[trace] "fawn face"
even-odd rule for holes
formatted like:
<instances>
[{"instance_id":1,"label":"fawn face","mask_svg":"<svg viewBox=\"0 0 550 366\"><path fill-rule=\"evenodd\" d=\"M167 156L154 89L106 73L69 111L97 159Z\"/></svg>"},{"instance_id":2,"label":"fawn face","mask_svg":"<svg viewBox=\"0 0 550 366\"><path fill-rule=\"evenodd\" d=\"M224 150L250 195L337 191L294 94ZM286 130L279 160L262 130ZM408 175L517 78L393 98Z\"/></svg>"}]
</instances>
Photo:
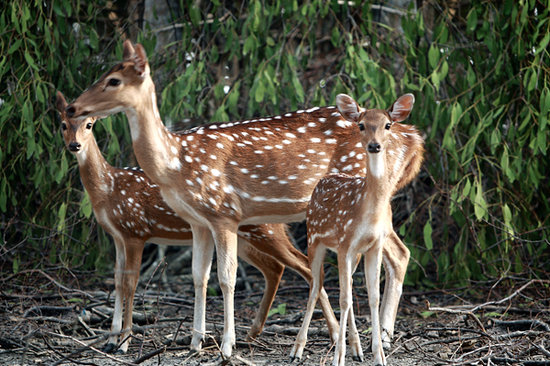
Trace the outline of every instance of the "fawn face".
<instances>
[{"instance_id":1,"label":"fawn face","mask_svg":"<svg viewBox=\"0 0 550 366\"><path fill-rule=\"evenodd\" d=\"M391 135L391 131L393 123L402 121L407 118L411 111L414 103L414 96L411 94L406 94L395 101L389 110L371 109L366 110L360 107L354 99L347 95L343 94L339 94L336 99L337 106L342 116L349 121L357 123L362 133L361 143L368 153L370 172L376 177L381 177L385 171L385 160L383 156Z\"/></svg>"},{"instance_id":2,"label":"fawn face","mask_svg":"<svg viewBox=\"0 0 550 366\"><path fill-rule=\"evenodd\" d=\"M81 120L68 117L66 111L67 103L63 95L59 92L57 92L56 107L60 115L62 132L65 143L69 151L76 154L86 150L86 146L89 140L94 138L92 131L96 118L85 118Z\"/></svg>"},{"instance_id":3,"label":"fawn face","mask_svg":"<svg viewBox=\"0 0 550 366\"><path fill-rule=\"evenodd\" d=\"M139 88L144 87L144 81L149 79L150 70L147 57L142 46L138 44L135 49L130 42L124 42L124 60L100 77L101 78L80 96L70 105L66 107L67 116L73 118L83 119L87 117L99 117L113 114L124 111L144 102L136 100L136 92Z\"/></svg>"},{"instance_id":4,"label":"fawn face","mask_svg":"<svg viewBox=\"0 0 550 366\"><path fill-rule=\"evenodd\" d=\"M373 109L366 110L360 107L354 99L347 95L343 94L339 94L336 99L338 108L342 116L346 119L352 122L358 123L359 127L362 132L362 143L369 154L377 154L385 150L391 131L392 123L402 121L407 118L411 111L414 103L414 96L411 94L407 94L397 99L389 110Z\"/></svg>"}]
</instances>

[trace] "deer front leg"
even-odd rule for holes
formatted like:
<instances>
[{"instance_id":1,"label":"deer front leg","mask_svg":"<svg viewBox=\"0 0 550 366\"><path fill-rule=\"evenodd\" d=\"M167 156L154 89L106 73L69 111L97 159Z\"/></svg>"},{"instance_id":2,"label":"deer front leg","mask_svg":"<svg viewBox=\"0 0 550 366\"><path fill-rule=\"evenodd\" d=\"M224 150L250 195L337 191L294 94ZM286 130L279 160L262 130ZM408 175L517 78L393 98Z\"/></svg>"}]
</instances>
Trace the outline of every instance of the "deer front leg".
<instances>
[{"instance_id":1,"label":"deer front leg","mask_svg":"<svg viewBox=\"0 0 550 366\"><path fill-rule=\"evenodd\" d=\"M372 349L375 365L386 365L385 355L383 350L380 331L379 305L380 299L379 287L381 266L383 240L378 239L370 249L365 254L364 266L366 281L368 292L368 297L371 316L372 328Z\"/></svg>"},{"instance_id":2,"label":"deer front leg","mask_svg":"<svg viewBox=\"0 0 550 366\"><path fill-rule=\"evenodd\" d=\"M213 233L217 254L217 267L219 283L223 294L224 302L224 332L221 347L222 356L226 358L231 357L232 349L235 344L234 304L234 294L238 262L237 261L237 225L225 224L217 226L222 228Z\"/></svg>"},{"instance_id":3,"label":"deer front leg","mask_svg":"<svg viewBox=\"0 0 550 366\"><path fill-rule=\"evenodd\" d=\"M210 232L207 227L192 225L193 239L192 264L192 272L195 291L193 334L190 348L194 351L200 351L206 332L205 320L206 294L209 276L210 273L214 246Z\"/></svg>"},{"instance_id":4,"label":"deer front leg","mask_svg":"<svg viewBox=\"0 0 550 366\"><path fill-rule=\"evenodd\" d=\"M350 331L349 339L349 343L352 354L352 358L356 361L362 362L364 357L360 341L360 339L355 320L353 307L351 305L348 320L348 324ZM353 276L360 261L362 255L356 255L356 261L351 274L350 285L353 290Z\"/></svg>"},{"instance_id":5,"label":"deer front leg","mask_svg":"<svg viewBox=\"0 0 550 366\"><path fill-rule=\"evenodd\" d=\"M103 349L104 352L111 353L117 349L118 337L122 328L123 308L123 292L124 294L123 281L124 271L126 260L125 244L123 239L121 238L114 237L116 257L114 274L115 280L115 300L113 316L111 327L111 333L106 344Z\"/></svg>"},{"instance_id":6,"label":"deer front leg","mask_svg":"<svg viewBox=\"0 0 550 366\"><path fill-rule=\"evenodd\" d=\"M346 342L346 336L347 324L352 304L352 296L351 281L352 267L355 263L356 256L350 253L343 252L338 252L339 287L340 285L340 296L339 300L340 304L340 326L338 340L336 343L335 353L333 361L333 366L345 366Z\"/></svg>"},{"instance_id":7,"label":"deer front leg","mask_svg":"<svg viewBox=\"0 0 550 366\"><path fill-rule=\"evenodd\" d=\"M410 251L403 243L396 233L392 231L387 239L383 249L383 260L385 271L385 288L380 312L381 316L381 326L383 347L388 350L391 346L391 339L394 333L394 329L397 312L410 255Z\"/></svg>"},{"instance_id":8,"label":"deer front leg","mask_svg":"<svg viewBox=\"0 0 550 366\"><path fill-rule=\"evenodd\" d=\"M143 240L135 239L136 240L127 241L127 245L125 247L126 255L126 259L123 277L123 281L124 311L124 326L121 335L122 343L119 348L121 352L126 353L131 339L133 318L133 303L136 289L140 273L139 274L140 269L144 244Z\"/></svg>"}]
</instances>

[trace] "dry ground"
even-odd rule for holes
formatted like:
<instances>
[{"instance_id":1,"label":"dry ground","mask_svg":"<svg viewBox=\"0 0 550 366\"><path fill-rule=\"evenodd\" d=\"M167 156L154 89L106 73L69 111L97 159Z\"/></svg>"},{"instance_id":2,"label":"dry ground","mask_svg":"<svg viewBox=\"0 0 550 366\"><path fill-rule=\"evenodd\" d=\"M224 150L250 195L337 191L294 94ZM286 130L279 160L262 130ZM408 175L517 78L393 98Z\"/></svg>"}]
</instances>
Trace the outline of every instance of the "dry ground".
<instances>
[{"instance_id":1,"label":"dry ground","mask_svg":"<svg viewBox=\"0 0 550 366\"><path fill-rule=\"evenodd\" d=\"M99 351L105 342L104 335L109 329L112 306L112 279L108 277L98 279L91 273L57 277L60 272L29 271L0 278L0 365L63 364L108 365L130 364L153 365L212 365L221 364L244 365L330 365L332 354L324 321L318 311L301 363L290 363L288 357L305 308L308 292L307 284L289 271L285 273L274 306L280 312L271 315L264 331L256 341L247 344L244 340L262 293L263 281L255 270L247 268L248 275L241 272L236 299L237 347L231 360L220 360L216 342L222 333L223 313L222 298L217 293L215 275L211 280L213 295L209 296L207 317L209 338L201 354L189 354L190 331L192 324L193 294L191 277L187 274L167 276L164 282L155 275L140 284L136 298L135 334L127 355L107 355ZM399 311L394 342L391 350L386 352L388 365L550 365L550 284L546 281L517 281L514 289L482 287L449 291L416 292L410 288L405 289ZM372 358L369 352L370 333L366 290L360 285L361 273L356 275L355 308L367 364L371 364ZM326 284L333 306L337 304L337 276L329 271ZM362 364L347 358L347 365Z\"/></svg>"}]
</instances>

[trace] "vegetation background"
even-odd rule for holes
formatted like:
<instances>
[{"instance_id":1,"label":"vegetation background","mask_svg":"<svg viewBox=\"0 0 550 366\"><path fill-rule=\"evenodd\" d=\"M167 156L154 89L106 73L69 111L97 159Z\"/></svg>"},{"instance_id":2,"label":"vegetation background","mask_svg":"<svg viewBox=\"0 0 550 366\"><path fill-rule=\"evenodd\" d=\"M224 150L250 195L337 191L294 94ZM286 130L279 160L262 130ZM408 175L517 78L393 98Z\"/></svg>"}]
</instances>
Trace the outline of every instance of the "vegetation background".
<instances>
[{"instance_id":1,"label":"vegetation background","mask_svg":"<svg viewBox=\"0 0 550 366\"><path fill-rule=\"evenodd\" d=\"M364 106L386 108L400 93L413 92L417 99L410 121L426 133L426 161L418 179L394 200L394 224L413 254L405 283L430 287L467 286L482 280L512 282L519 278L548 278L550 274L550 205L548 141L550 103L549 2L541 0L507 0L501 1L461 0L329 1L319 0L227 1L175 0L157 1L15 0L2 3L0 10L0 218L0 273L4 275L35 269L47 269L61 272L109 268L112 262L110 238L95 224L87 195L80 184L76 160L64 147L53 103L55 90L63 91L71 101L121 57L123 38L141 42L150 57L162 115L166 125L190 127L200 123L271 115L305 107L333 104L336 94L343 92L353 95ZM135 165L125 116L116 115L95 126L96 137L109 162L116 166Z\"/></svg>"}]
</instances>

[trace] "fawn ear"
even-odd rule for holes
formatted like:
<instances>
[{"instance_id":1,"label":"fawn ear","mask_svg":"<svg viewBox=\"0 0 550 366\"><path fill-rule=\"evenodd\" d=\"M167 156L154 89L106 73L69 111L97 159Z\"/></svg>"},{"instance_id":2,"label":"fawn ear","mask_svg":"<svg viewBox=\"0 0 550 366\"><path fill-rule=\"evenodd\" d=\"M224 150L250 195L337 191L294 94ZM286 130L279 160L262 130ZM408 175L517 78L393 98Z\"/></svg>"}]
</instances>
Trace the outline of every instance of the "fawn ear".
<instances>
[{"instance_id":1,"label":"fawn ear","mask_svg":"<svg viewBox=\"0 0 550 366\"><path fill-rule=\"evenodd\" d=\"M68 104L65 98L61 92L59 91L57 91L56 96L56 103L55 103L57 111L60 113L64 113L66 108Z\"/></svg>"},{"instance_id":2,"label":"fawn ear","mask_svg":"<svg viewBox=\"0 0 550 366\"><path fill-rule=\"evenodd\" d=\"M336 98L336 104L341 115L347 120L353 122L359 122L359 118L363 110L357 103L353 98L345 94L338 94Z\"/></svg>"},{"instance_id":3,"label":"fawn ear","mask_svg":"<svg viewBox=\"0 0 550 366\"><path fill-rule=\"evenodd\" d=\"M123 44L123 60L126 61L131 61L133 58L135 54L135 50L130 40L125 40Z\"/></svg>"},{"instance_id":4,"label":"fawn ear","mask_svg":"<svg viewBox=\"0 0 550 366\"><path fill-rule=\"evenodd\" d=\"M415 100L414 95L409 93L402 96L397 99L388 111L389 114L393 122L400 122L406 119L409 115L412 110Z\"/></svg>"},{"instance_id":5,"label":"fawn ear","mask_svg":"<svg viewBox=\"0 0 550 366\"><path fill-rule=\"evenodd\" d=\"M135 68L141 78L144 78L149 75L150 70L146 53L144 47L140 44L136 44L135 49L134 61L135 63L134 69Z\"/></svg>"}]
</instances>

